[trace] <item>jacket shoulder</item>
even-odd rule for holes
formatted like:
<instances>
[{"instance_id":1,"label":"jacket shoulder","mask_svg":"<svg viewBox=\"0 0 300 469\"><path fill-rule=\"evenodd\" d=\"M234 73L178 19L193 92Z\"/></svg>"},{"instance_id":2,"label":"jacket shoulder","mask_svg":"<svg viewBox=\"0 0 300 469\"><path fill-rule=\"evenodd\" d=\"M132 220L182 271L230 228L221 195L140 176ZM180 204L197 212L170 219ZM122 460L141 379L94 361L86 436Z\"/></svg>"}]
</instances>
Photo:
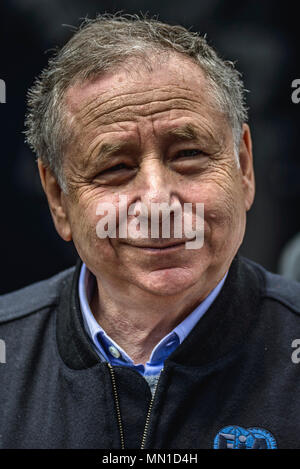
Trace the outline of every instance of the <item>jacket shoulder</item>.
<instances>
[{"instance_id":1,"label":"jacket shoulder","mask_svg":"<svg viewBox=\"0 0 300 469\"><path fill-rule=\"evenodd\" d=\"M13 292L6 294L0 296L0 323L1 323L15 319L28 315L42 309L53 306L57 303L61 289L65 283L73 277L75 267L71 267L45 280L40 281Z\"/></svg>"},{"instance_id":2,"label":"jacket shoulder","mask_svg":"<svg viewBox=\"0 0 300 469\"><path fill-rule=\"evenodd\" d=\"M300 314L300 282L293 280L277 274L271 272L267 270L262 266L248 259L243 258L244 262L245 262L255 270L260 276L262 280L262 289L261 293L264 298L272 299L282 304L294 312Z\"/></svg>"}]
</instances>

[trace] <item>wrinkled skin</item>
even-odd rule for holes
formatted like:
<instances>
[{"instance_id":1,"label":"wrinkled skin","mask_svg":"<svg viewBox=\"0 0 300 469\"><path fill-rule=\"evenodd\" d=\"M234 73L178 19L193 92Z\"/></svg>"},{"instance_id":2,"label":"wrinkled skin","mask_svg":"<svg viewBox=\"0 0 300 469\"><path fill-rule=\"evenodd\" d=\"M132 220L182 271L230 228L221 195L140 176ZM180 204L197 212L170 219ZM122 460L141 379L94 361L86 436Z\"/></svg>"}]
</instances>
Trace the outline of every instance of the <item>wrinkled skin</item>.
<instances>
[{"instance_id":1,"label":"wrinkled skin","mask_svg":"<svg viewBox=\"0 0 300 469\"><path fill-rule=\"evenodd\" d=\"M189 60L173 54L164 62L149 71L140 65L137 71L128 72L121 69L88 82L75 85L68 90L66 100L70 122L73 127L73 137L64 156L64 170L69 189L68 194L63 193L49 170L39 160L39 170L56 228L61 237L67 241L72 239L81 258L97 278L98 289L92 301L93 313L104 329L138 362L145 362L155 344L201 302L224 276L243 239L245 228L246 212L252 205L254 194L254 181L250 130L244 123L239 152L240 166L235 160L232 130L225 116L219 111L207 89L207 81L201 69ZM141 246L155 246L156 240L98 239L95 228L100 216L95 214L99 202L112 202L117 206L120 195L127 195L128 205L142 201L148 207L154 202L204 203L205 235L203 248L189 251L183 246L157 253ZM187 125L186 133L177 131Z\"/></svg>"}]
</instances>

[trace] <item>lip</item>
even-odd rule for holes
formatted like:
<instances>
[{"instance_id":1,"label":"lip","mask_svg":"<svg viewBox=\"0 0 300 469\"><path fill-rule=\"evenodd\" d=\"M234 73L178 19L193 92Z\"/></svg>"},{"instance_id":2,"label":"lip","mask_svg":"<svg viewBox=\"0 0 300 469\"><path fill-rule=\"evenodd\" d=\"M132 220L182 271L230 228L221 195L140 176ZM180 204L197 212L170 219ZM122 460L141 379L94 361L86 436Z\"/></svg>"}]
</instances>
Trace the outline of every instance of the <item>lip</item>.
<instances>
[{"instance_id":1,"label":"lip","mask_svg":"<svg viewBox=\"0 0 300 469\"><path fill-rule=\"evenodd\" d=\"M150 253L167 253L175 251L183 248L186 242L186 240L176 243L170 243L162 245L163 244L149 245L139 245L129 244L130 246L141 250Z\"/></svg>"}]
</instances>

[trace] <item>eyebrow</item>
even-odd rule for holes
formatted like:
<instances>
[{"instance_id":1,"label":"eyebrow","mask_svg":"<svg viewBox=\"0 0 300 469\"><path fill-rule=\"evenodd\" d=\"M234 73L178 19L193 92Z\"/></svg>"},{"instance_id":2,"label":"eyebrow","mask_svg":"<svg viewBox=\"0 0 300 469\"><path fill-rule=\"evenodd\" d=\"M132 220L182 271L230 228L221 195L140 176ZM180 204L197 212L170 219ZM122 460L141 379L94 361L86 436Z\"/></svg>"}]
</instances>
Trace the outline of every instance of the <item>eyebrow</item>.
<instances>
[{"instance_id":1,"label":"eyebrow","mask_svg":"<svg viewBox=\"0 0 300 469\"><path fill-rule=\"evenodd\" d=\"M114 154L121 150L121 148L125 145L123 145L119 143L102 143L98 151L98 155L102 158L100 159L105 159L113 154Z\"/></svg>"},{"instance_id":2,"label":"eyebrow","mask_svg":"<svg viewBox=\"0 0 300 469\"><path fill-rule=\"evenodd\" d=\"M173 137L177 138L181 140L197 140L202 135L196 127L189 123L176 128L165 130L162 134L163 137ZM100 146L97 152L98 157L100 157L102 162L104 161L126 147L128 143L126 142L117 142L113 143L103 142Z\"/></svg>"},{"instance_id":3,"label":"eyebrow","mask_svg":"<svg viewBox=\"0 0 300 469\"><path fill-rule=\"evenodd\" d=\"M180 127L168 130L163 133L164 136L169 136L176 137L182 140L191 140L199 138L200 134L200 133L194 126L190 124L187 124Z\"/></svg>"},{"instance_id":4,"label":"eyebrow","mask_svg":"<svg viewBox=\"0 0 300 469\"><path fill-rule=\"evenodd\" d=\"M110 157L114 155L124 147L124 143L117 142L107 143L109 142L104 142L102 143L101 143L97 150L97 152L93 151L88 158L84 164L85 167L88 167L92 165L92 166L96 164L97 165L99 161L103 162L107 161Z\"/></svg>"}]
</instances>

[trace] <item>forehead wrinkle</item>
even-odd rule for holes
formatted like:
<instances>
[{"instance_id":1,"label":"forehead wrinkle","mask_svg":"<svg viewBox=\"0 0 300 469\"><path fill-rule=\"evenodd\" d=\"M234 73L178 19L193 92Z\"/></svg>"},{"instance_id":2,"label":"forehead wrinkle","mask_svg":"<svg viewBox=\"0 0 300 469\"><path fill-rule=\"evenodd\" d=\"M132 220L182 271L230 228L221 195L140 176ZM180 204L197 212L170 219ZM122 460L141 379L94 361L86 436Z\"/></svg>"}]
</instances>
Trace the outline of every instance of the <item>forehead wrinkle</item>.
<instances>
[{"instance_id":1,"label":"forehead wrinkle","mask_svg":"<svg viewBox=\"0 0 300 469\"><path fill-rule=\"evenodd\" d=\"M112 111L126 106L149 104L153 101L152 95L158 90L164 94L168 93L171 97L179 91L184 93L187 100L189 95L195 99L195 93L187 88L176 86L163 86L165 87L154 88L145 91L137 92L136 91L120 94L116 96L112 94L110 90L102 93L99 97L99 93L95 93L83 103L83 107L76 113L80 119L85 119L89 114L98 113L100 108L104 107L104 113L107 113L108 109ZM103 99L103 95L110 95L107 99ZM161 99L162 102L170 98ZM125 102L129 100L129 104Z\"/></svg>"},{"instance_id":2,"label":"forehead wrinkle","mask_svg":"<svg viewBox=\"0 0 300 469\"><path fill-rule=\"evenodd\" d=\"M125 121L136 122L139 117L145 117L157 115L172 110L190 110L191 106L195 107L195 100L184 98L185 99L177 98L169 98L165 100L153 101L139 106L135 104L131 105L125 105L107 113L107 112L98 113L84 122L84 126L88 127L94 125L107 125ZM160 109L155 109L156 106Z\"/></svg>"}]
</instances>

